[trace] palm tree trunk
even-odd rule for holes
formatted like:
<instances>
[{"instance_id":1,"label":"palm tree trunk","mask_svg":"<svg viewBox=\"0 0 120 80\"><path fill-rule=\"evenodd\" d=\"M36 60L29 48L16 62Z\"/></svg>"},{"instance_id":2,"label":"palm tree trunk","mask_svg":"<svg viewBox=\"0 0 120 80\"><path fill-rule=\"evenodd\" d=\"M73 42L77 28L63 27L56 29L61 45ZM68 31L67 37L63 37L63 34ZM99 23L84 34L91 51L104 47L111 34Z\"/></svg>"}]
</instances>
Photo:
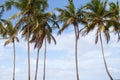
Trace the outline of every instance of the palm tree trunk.
<instances>
[{"instance_id":1,"label":"palm tree trunk","mask_svg":"<svg viewBox=\"0 0 120 80\"><path fill-rule=\"evenodd\" d=\"M77 52L78 42L78 36L77 31L75 26L74 25L75 33L75 58L76 70L76 76L77 80L79 80L79 76L78 63L78 56Z\"/></svg>"},{"instance_id":2,"label":"palm tree trunk","mask_svg":"<svg viewBox=\"0 0 120 80\"><path fill-rule=\"evenodd\" d=\"M37 80L38 69L39 59L39 49L38 49L36 62L36 67L34 80Z\"/></svg>"},{"instance_id":3,"label":"palm tree trunk","mask_svg":"<svg viewBox=\"0 0 120 80\"><path fill-rule=\"evenodd\" d=\"M28 33L27 38L28 44L27 42L28 46L28 80L30 80L30 49L29 36L29 26L28 29Z\"/></svg>"},{"instance_id":4,"label":"palm tree trunk","mask_svg":"<svg viewBox=\"0 0 120 80\"><path fill-rule=\"evenodd\" d=\"M78 41L76 37L75 44L75 56L76 68L76 74L77 80L79 80L79 75L78 64L78 60L77 51L77 47Z\"/></svg>"},{"instance_id":5,"label":"palm tree trunk","mask_svg":"<svg viewBox=\"0 0 120 80\"><path fill-rule=\"evenodd\" d=\"M44 67L43 76L43 80L45 80L45 76L46 68L46 37L45 39L45 43L44 56Z\"/></svg>"},{"instance_id":6,"label":"palm tree trunk","mask_svg":"<svg viewBox=\"0 0 120 80\"><path fill-rule=\"evenodd\" d=\"M13 44L14 54L13 65L14 65L13 68L13 80L15 80L15 72L16 60L16 56L15 45L15 41L13 39Z\"/></svg>"},{"instance_id":7,"label":"palm tree trunk","mask_svg":"<svg viewBox=\"0 0 120 80\"><path fill-rule=\"evenodd\" d=\"M104 63L106 71L110 79L110 80L114 80L113 79L110 73L109 72L105 58L103 45L102 41L101 32L100 35L100 40L102 53Z\"/></svg>"}]
</instances>

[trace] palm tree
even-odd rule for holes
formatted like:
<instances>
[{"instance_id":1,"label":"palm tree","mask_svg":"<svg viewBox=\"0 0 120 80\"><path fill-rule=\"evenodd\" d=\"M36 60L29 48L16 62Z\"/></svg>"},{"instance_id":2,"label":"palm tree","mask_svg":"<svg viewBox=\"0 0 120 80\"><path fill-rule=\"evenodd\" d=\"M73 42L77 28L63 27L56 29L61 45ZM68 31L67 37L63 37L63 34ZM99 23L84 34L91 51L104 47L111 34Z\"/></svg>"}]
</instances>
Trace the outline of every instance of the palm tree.
<instances>
[{"instance_id":1,"label":"palm tree","mask_svg":"<svg viewBox=\"0 0 120 80\"><path fill-rule=\"evenodd\" d=\"M52 21L54 25L55 24L57 26L53 27L52 25L51 30L49 24L50 23L46 23L49 25L45 25L49 27L47 28L46 29L46 34L45 32L46 36L44 39L44 47L45 45L44 52L44 65L43 76L43 80L45 80L46 72L46 46L47 48L46 39L50 45L52 39L56 45L56 41L53 35L52 34L52 29L55 28L59 28L59 26L56 22Z\"/></svg>"},{"instance_id":2,"label":"palm tree","mask_svg":"<svg viewBox=\"0 0 120 80\"><path fill-rule=\"evenodd\" d=\"M28 80L30 80L30 40L29 42L30 35L33 33L30 33L30 28L35 28L37 25L37 21L36 23L37 16L35 15L39 14L40 11L45 11L43 10L47 8L47 0L41 1L43 0L19 0L16 2L13 0L9 1L8 1L5 3L6 9L11 9L11 7L12 5L19 9L20 11L9 18L9 20L14 19L17 17L19 17L18 20L17 25L16 23L15 28L17 28L17 29L22 31L22 36L25 37L26 41L27 39L28 53Z\"/></svg>"},{"instance_id":3,"label":"palm tree","mask_svg":"<svg viewBox=\"0 0 120 80\"><path fill-rule=\"evenodd\" d=\"M111 12L106 10L107 2L107 0L103 1L97 0L91 0L91 2L87 4L86 5L85 9L87 17L88 24L86 26L83 30L82 33L84 35L86 35L91 31L96 28L97 28L95 42L96 44L98 41L98 39L100 39L101 49L104 63L107 74L109 76L110 80L114 80L113 79L108 69L104 53L104 51L102 39L102 34L104 34L107 42L108 43L110 39L109 28L111 27L107 24L110 18L111 13L112 14Z\"/></svg>"},{"instance_id":4,"label":"palm tree","mask_svg":"<svg viewBox=\"0 0 120 80\"><path fill-rule=\"evenodd\" d=\"M35 77L34 80L37 80L38 69L39 57L39 51L41 48L44 40L45 40L45 44L44 59L44 67L43 76L43 80L45 80L45 76L46 66L46 38L48 42L50 45L52 39L55 43L56 45L56 41L52 34L52 29L55 28L59 27L59 26L55 20L54 21L55 15L53 13L49 12L46 13L42 13L38 15L38 22L39 20L38 24L39 22L38 26L33 30L32 28L31 30L33 33L32 38L30 42L32 43L36 43L35 44L34 48L37 48L38 49L36 63ZM53 25L52 26L48 23L53 23Z\"/></svg>"},{"instance_id":5,"label":"palm tree","mask_svg":"<svg viewBox=\"0 0 120 80\"><path fill-rule=\"evenodd\" d=\"M4 46L5 44L5 46L12 42L13 44L14 55L13 64L14 65L13 68L13 80L15 80L15 74L16 68L15 70L16 62L16 54L15 43L15 39L18 43L19 41L19 40L17 36L17 29L15 29L12 25L12 23L5 20L4 19L4 23L6 27L7 28L5 28L7 32L4 34L4 35L9 38L6 40Z\"/></svg>"},{"instance_id":6,"label":"palm tree","mask_svg":"<svg viewBox=\"0 0 120 80\"><path fill-rule=\"evenodd\" d=\"M66 9L56 8L56 10L60 12L59 19L58 21L61 22L63 22L63 26L62 27L59 31L58 34L62 34L60 33L62 32L70 26L68 25L71 25L72 24L74 28L75 36L75 58L76 72L76 79L79 80L79 76L78 63L78 54L77 50L79 35L79 28L78 24L81 23L85 23L84 18L83 11L82 13L82 8L81 8L76 11L76 9L74 5L73 0L69 0L69 4L70 5L66 6Z\"/></svg>"}]
</instances>

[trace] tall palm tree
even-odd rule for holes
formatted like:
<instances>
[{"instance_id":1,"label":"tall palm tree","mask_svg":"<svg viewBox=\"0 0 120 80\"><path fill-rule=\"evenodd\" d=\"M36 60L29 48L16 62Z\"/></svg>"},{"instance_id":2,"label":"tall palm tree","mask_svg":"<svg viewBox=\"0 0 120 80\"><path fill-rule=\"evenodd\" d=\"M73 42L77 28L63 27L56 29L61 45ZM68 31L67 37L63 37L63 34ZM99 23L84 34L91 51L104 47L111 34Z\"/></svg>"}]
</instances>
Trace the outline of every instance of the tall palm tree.
<instances>
[{"instance_id":1,"label":"tall palm tree","mask_svg":"<svg viewBox=\"0 0 120 80\"><path fill-rule=\"evenodd\" d=\"M35 46L33 47L38 49L36 63L35 77L34 80L37 80L38 69L39 57L39 51L41 48L44 41L45 39L45 44L44 59L44 67L43 76L43 80L45 80L45 76L46 64L46 38L49 44L50 43L51 43L52 38L56 45L56 41L52 34L52 29L55 28L59 27L59 26L55 20L54 21L55 15L53 13L49 12L46 13L42 13L38 15L38 23L39 23L37 27L35 28L37 29L32 30L34 29L31 29L33 33L31 41L33 43L34 41L35 45ZM53 23L53 25L50 25L50 23Z\"/></svg>"},{"instance_id":2,"label":"tall palm tree","mask_svg":"<svg viewBox=\"0 0 120 80\"><path fill-rule=\"evenodd\" d=\"M66 29L72 24L74 28L75 36L75 58L76 72L76 79L79 80L79 76L78 63L78 54L77 50L79 35L79 28L78 24L81 23L85 23L83 16L82 8L81 8L77 10L76 9L74 5L73 0L67 0L69 1L69 5L65 7L67 9L56 8L56 10L60 12L59 19L58 21L61 22L63 22L63 26L62 27L59 31L58 34L62 34L60 33L62 32Z\"/></svg>"},{"instance_id":3,"label":"tall palm tree","mask_svg":"<svg viewBox=\"0 0 120 80\"><path fill-rule=\"evenodd\" d=\"M44 52L44 65L43 76L43 80L45 80L46 76L46 51L47 43L46 42L47 40L50 45L52 39L56 45L56 41L55 38L52 34L52 29L55 28L59 28L59 26L56 22L52 21L53 23L53 24L57 25L57 27L53 27L53 25L50 30L49 28L51 27L49 25L47 22L48 25L46 26L49 26L47 29L46 27L46 34L45 32L46 35L44 39L44 47L45 45Z\"/></svg>"},{"instance_id":4,"label":"tall palm tree","mask_svg":"<svg viewBox=\"0 0 120 80\"><path fill-rule=\"evenodd\" d=\"M8 38L5 42L4 46L5 44L5 46L12 42L13 44L14 55L13 60L13 80L15 80L15 76L16 68L15 69L16 63L16 54L15 43L15 39L18 43L19 41L19 40L17 36L17 29L15 29L12 25L12 23L5 20L4 19L4 24L6 27L5 26L6 32L4 35L5 36Z\"/></svg>"},{"instance_id":5,"label":"tall palm tree","mask_svg":"<svg viewBox=\"0 0 120 80\"><path fill-rule=\"evenodd\" d=\"M47 8L47 0L42 1L44 0L19 0L15 2L14 0L10 0L12 1L7 1L5 5L7 9L11 9L11 7L12 5L19 9L19 12L9 18L9 20L14 19L17 17L19 17L18 20L17 25L16 23L15 28L19 29L17 30L22 30L22 36L25 37L26 41L27 39L28 53L28 80L30 80L30 40L29 42L30 35L33 33L30 33L30 28L35 28L37 25L36 19L37 17L36 15L40 13L38 12L45 11L43 10Z\"/></svg>"},{"instance_id":6,"label":"tall palm tree","mask_svg":"<svg viewBox=\"0 0 120 80\"><path fill-rule=\"evenodd\" d=\"M82 35L85 35L92 31L93 29L97 28L95 42L96 44L98 41L98 39L100 39L101 49L104 63L106 72L110 79L110 80L114 80L113 79L108 69L104 53L104 51L102 39L102 34L104 34L107 42L108 43L110 39L109 28L111 27L107 25L109 24L107 24L110 18L111 13L112 14L111 12L106 10L107 4L107 0L103 1L99 0L90 0L92 1L87 4L86 5L85 9L87 17L88 24L87 24L85 28L84 28L82 33L84 34Z\"/></svg>"}]
</instances>

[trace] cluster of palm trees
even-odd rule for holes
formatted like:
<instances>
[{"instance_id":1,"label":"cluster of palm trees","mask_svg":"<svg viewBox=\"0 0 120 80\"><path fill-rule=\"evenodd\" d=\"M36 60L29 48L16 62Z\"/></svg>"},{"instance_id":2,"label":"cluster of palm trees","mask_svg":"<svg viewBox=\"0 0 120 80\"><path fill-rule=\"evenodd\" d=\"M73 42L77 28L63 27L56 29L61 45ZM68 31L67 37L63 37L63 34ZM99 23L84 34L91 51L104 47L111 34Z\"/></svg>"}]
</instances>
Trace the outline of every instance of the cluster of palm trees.
<instances>
[{"instance_id":1,"label":"cluster of palm trees","mask_svg":"<svg viewBox=\"0 0 120 80\"><path fill-rule=\"evenodd\" d=\"M119 11L119 3L117 2L110 2L109 4L107 0L92 0L77 10L75 7L73 0L68 0L69 4L63 9L59 8L54 8L60 13L57 17L54 12L46 12L46 10L48 7L48 1L46 0L9 0L4 3L4 4L0 6L1 10L0 14L0 34L2 38L6 40L4 45L6 45L10 43L13 43L14 54L14 58L13 63L14 61L13 74L13 80L15 80L16 53L15 52L15 41L19 42L17 35L20 31L22 36L27 41L28 53L28 80L31 80L30 69L30 43L34 43L34 48L37 48L38 52L37 50L36 66L34 80L37 80L38 71L39 63L38 65L39 61L40 50L44 41L45 45L44 56L44 63L43 80L45 80L46 64L46 41L50 44L52 40L53 40L56 45L56 41L55 38L52 34L53 30L55 29L59 29L58 34L60 34L71 25L73 25L74 30L75 34L75 55L76 73L76 80L81 80L79 79L79 75L78 68L79 68L78 63L78 53L77 51L79 36L80 35L84 36L95 29L96 30L96 34L95 43L99 42L98 41L98 39L100 39L101 47L102 54L106 72L107 73L110 80L113 80L113 78L110 73L108 69L104 54L103 42L102 41L103 33L105 37L107 42L108 43L110 39L110 33L112 32L117 34L118 38L118 40L120 39L119 32L120 32ZM19 11L8 19L5 20L1 18L2 15L5 10L11 10L12 8L13 7L14 7L18 9ZM16 20L16 23L14 23L15 25L13 26L12 20ZM59 23L61 22L63 23L62 27L59 27ZM82 26L79 25L82 24Z\"/></svg>"}]
</instances>

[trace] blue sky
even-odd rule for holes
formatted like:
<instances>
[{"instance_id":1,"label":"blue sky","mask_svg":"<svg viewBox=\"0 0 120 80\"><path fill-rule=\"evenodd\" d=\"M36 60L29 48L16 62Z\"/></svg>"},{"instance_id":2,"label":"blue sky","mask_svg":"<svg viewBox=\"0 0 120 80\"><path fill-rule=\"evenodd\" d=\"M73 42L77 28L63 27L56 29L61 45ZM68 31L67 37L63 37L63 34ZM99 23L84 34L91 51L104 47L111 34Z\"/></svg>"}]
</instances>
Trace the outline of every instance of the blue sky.
<instances>
[{"instance_id":1,"label":"blue sky","mask_svg":"<svg viewBox=\"0 0 120 80\"><path fill-rule=\"evenodd\" d=\"M51 43L51 45L47 45L47 63L46 76L46 80L75 80L75 70L74 51L74 34L73 29L70 28L69 33L64 32L62 35L58 36L54 33L54 37L55 36L57 41L57 45L54 45L54 43ZM100 45L99 41L95 46L94 42L95 34L95 30L85 37L80 37L79 41L78 50L79 66L79 70L80 80L109 80L109 79L105 71L104 64L103 66L103 61L101 53ZM111 40L108 45L106 44L104 39L104 43L105 55L109 70L114 79L120 79L120 46L120 42L117 42L117 37L113 34L111 34ZM13 62L12 64L13 59L13 55L12 44L9 45L5 47L3 46L4 42L3 40L0 40L0 80L8 80L12 79L12 74ZM16 65L16 80L27 80L27 43L23 40L25 39L20 39L22 40L18 43L16 43L17 64ZM49 0L49 7L48 11L53 11L54 7L59 7L63 8L68 2L64 0ZM31 73L32 77L30 78L34 79L35 62L36 56L36 50L33 49L33 44L31 44ZM39 70L38 79L42 79L43 65L43 55L44 45L40 51L40 55ZM85 3L89 1L90 0L74 0L76 7L78 7L85 4ZM16 10L15 9L11 11L9 11L3 15L3 18L7 18L14 13L15 13ZM4 0L0 0L0 3L4 2Z\"/></svg>"}]
</instances>

